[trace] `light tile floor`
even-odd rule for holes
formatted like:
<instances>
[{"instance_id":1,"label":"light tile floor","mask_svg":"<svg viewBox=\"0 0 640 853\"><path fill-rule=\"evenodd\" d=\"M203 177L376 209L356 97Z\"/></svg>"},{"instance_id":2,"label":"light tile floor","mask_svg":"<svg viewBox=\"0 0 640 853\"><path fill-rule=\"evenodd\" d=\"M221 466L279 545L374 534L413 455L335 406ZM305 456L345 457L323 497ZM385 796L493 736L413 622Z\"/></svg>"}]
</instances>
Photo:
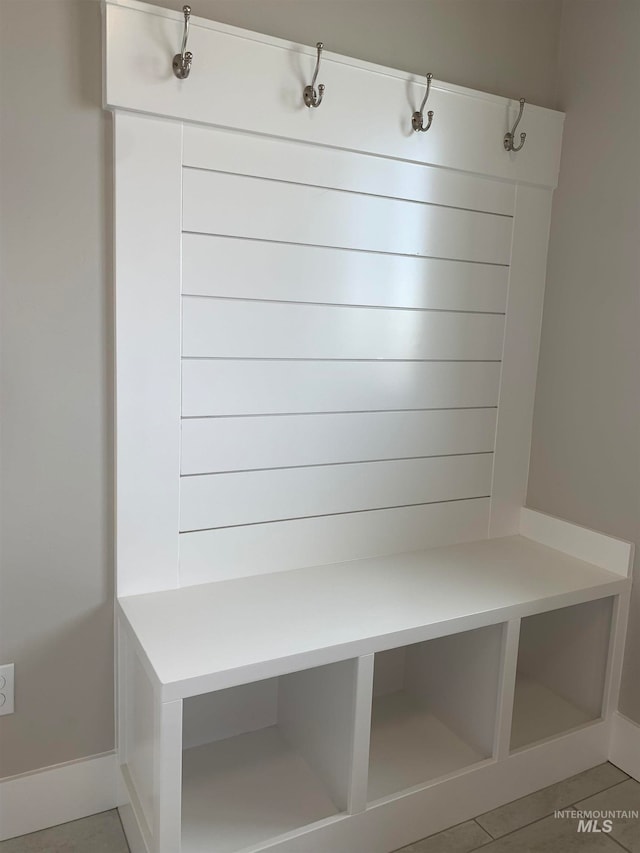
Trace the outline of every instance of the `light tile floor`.
<instances>
[{"instance_id":1,"label":"light tile floor","mask_svg":"<svg viewBox=\"0 0 640 853\"><path fill-rule=\"evenodd\" d=\"M472 853L481 849L483 853L625 853L640 853L640 819L615 819L610 833L578 832L578 820L553 817L554 810L574 807L581 810L640 810L640 784L610 764L606 763L433 836L416 842L395 853ZM0 843L0 853L129 853L125 838L116 810L104 813Z\"/></svg>"}]
</instances>

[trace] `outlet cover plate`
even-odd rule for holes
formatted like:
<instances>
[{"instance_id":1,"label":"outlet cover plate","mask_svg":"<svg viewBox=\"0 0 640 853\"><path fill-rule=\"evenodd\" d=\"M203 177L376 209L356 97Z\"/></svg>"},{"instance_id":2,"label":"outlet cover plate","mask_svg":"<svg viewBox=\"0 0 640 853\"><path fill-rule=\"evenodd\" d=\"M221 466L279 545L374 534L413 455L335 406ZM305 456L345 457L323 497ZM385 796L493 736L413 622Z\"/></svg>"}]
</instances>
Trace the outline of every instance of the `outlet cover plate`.
<instances>
[{"instance_id":1,"label":"outlet cover plate","mask_svg":"<svg viewBox=\"0 0 640 853\"><path fill-rule=\"evenodd\" d=\"M0 665L0 716L14 713L14 664Z\"/></svg>"}]
</instances>

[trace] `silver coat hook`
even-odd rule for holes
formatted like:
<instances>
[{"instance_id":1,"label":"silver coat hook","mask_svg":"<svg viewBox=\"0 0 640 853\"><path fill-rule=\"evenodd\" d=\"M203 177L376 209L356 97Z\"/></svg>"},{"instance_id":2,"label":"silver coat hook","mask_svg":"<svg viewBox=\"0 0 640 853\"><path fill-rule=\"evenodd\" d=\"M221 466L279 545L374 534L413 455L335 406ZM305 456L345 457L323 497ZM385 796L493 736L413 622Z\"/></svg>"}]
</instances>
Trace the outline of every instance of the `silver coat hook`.
<instances>
[{"instance_id":1,"label":"silver coat hook","mask_svg":"<svg viewBox=\"0 0 640 853\"><path fill-rule=\"evenodd\" d=\"M182 9L184 16L184 29L181 49L180 53L176 54L173 58L172 66L175 76L180 79L185 79L189 76L193 57L192 53L186 50L189 31L189 22L191 14L191 7L185 4Z\"/></svg>"},{"instance_id":2,"label":"silver coat hook","mask_svg":"<svg viewBox=\"0 0 640 853\"><path fill-rule=\"evenodd\" d=\"M319 69L321 53L324 47L322 42L316 43L317 54L317 58L315 70L311 84L306 86L303 91L303 97L305 105L310 108L316 108L321 104L325 88L324 84L320 84L316 93L315 85Z\"/></svg>"},{"instance_id":3,"label":"silver coat hook","mask_svg":"<svg viewBox=\"0 0 640 853\"><path fill-rule=\"evenodd\" d=\"M525 103L525 99L521 98L519 101L520 105L519 113L511 132L507 132L504 137L504 148L508 151L516 152L521 150L524 145L526 137L526 133L520 133L520 139L521 141L519 146L514 146L515 132L522 117Z\"/></svg>"},{"instance_id":4,"label":"silver coat hook","mask_svg":"<svg viewBox=\"0 0 640 853\"><path fill-rule=\"evenodd\" d=\"M427 75L427 87L420 109L414 112L412 116L412 126L414 131L419 131L424 132L428 131L431 126L434 114L433 109L427 112L428 122L426 126L424 124L424 108L430 93L431 83L433 75L429 72Z\"/></svg>"}]
</instances>

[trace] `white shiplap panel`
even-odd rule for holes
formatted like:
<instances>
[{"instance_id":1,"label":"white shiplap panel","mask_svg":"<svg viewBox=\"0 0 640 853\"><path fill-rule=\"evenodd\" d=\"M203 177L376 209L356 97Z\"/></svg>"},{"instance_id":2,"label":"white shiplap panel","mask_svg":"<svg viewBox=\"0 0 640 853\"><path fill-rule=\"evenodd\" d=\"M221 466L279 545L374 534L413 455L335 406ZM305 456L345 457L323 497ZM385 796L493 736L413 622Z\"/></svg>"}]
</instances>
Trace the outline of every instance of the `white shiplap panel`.
<instances>
[{"instance_id":1,"label":"white shiplap panel","mask_svg":"<svg viewBox=\"0 0 640 853\"><path fill-rule=\"evenodd\" d=\"M185 168L183 172L183 231L239 236L279 241L502 264L509 263L512 221L509 217L307 186Z\"/></svg>"},{"instance_id":2,"label":"white shiplap panel","mask_svg":"<svg viewBox=\"0 0 640 853\"><path fill-rule=\"evenodd\" d=\"M477 499L338 515L184 533L180 535L180 582L183 586L353 560L364 557L380 556L486 538L489 518L489 499Z\"/></svg>"},{"instance_id":3,"label":"white shiplap panel","mask_svg":"<svg viewBox=\"0 0 640 853\"><path fill-rule=\"evenodd\" d=\"M288 301L470 311L505 312L509 267L437 259L352 251L323 247L295 245L189 233L183 235L183 294Z\"/></svg>"},{"instance_id":4,"label":"white shiplap panel","mask_svg":"<svg viewBox=\"0 0 640 853\"><path fill-rule=\"evenodd\" d=\"M457 313L342 306L326 306L188 297L183 297L183 357L366 359L500 360L502 354L504 315Z\"/></svg>"},{"instance_id":5,"label":"white shiplap panel","mask_svg":"<svg viewBox=\"0 0 640 853\"><path fill-rule=\"evenodd\" d=\"M496 408L407 412L353 413L259 417L196 418L182 421L182 474L193 474L255 469L364 461L493 451L495 438Z\"/></svg>"},{"instance_id":6,"label":"white shiplap panel","mask_svg":"<svg viewBox=\"0 0 640 853\"><path fill-rule=\"evenodd\" d=\"M342 465L219 474L186 477L181 479L181 532L208 528L257 523L267 521L440 501L489 496L493 455L487 454L348 464Z\"/></svg>"},{"instance_id":7,"label":"white shiplap panel","mask_svg":"<svg viewBox=\"0 0 640 853\"><path fill-rule=\"evenodd\" d=\"M182 414L186 417L201 416L414 409L493 406L497 404L501 364L492 362L467 363L391 362L342 362L230 361L185 360L182 369Z\"/></svg>"},{"instance_id":8,"label":"white shiplap panel","mask_svg":"<svg viewBox=\"0 0 640 853\"><path fill-rule=\"evenodd\" d=\"M189 167L254 176L305 184L425 202L476 210L512 215L514 207L515 186L509 183L406 161L381 158L333 148L310 147L299 142L187 125L184 134L183 164Z\"/></svg>"}]
</instances>

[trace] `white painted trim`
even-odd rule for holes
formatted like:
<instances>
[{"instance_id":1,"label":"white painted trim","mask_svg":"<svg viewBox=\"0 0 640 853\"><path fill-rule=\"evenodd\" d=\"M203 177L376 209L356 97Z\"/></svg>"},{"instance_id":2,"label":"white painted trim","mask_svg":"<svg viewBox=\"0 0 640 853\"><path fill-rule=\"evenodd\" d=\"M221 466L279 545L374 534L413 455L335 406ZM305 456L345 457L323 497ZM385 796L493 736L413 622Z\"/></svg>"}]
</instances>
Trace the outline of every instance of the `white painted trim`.
<instances>
[{"instance_id":1,"label":"white painted trim","mask_svg":"<svg viewBox=\"0 0 640 853\"><path fill-rule=\"evenodd\" d=\"M116 589L119 596L178 586L179 539L178 534L179 502L181 377L180 372L181 330L180 300L181 264L182 129L179 124L128 114L117 114L114 123L114 204L116 363Z\"/></svg>"},{"instance_id":2,"label":"white painted trim","mask_svg":"<svg viewBox=\"0 0 640 853\"><path fill-rule=\"evenodd\" d=\"M611 630L603 698L602 716L609 721L610 731L614 724L613 717L618 705L623 666L630 600L630 579L627 583L627 589L614 598L611 616Z\"/></svg>"},{"instance_id":3,"label":"white painted trim","mask_svg":"<svg viewBox=\"0 0 640 853\"><path fill-rule=\"evenodd\" d=\"M640 725L617 711L613 716L610 747L609 752L609 761L640 782Z\"/></svg>"},{"instance_id":4,"label":"white painted trim","mask_svg":"<svg viewBox=\"0 0 640 853\"><path fill-rule=\"evenodd\" d=\"M182 801L182 714L183 704L181 700L155 704L154 737L153 787L154 795L154 820L152 829L156 850L160 853L174 853L180 849Z\"/></svg>"},{"instance_id":5,"label":"white painted trim","mask_svg":"<svg viewBox=\"0 0 640 853\"><path fill-rule=\"evenodd\" d=\"M624 577L630 576L634 553L634 545L630 543L564 520L525 507L520 512L520 534L547 546L561 551L586 562L593 564Z\"/></svg>"},{"instance_id":6,"label":"white painted trim","mask_svg":"<svg viewBox=\"0 0 640 853\"><path fill-rule=\"evenodd\" d=\"M0 841L33 832L115 808L118 801L118 773L116 757L113 752L78 760L7 778L0 780Z\"/></svg>"}]
</instances>

